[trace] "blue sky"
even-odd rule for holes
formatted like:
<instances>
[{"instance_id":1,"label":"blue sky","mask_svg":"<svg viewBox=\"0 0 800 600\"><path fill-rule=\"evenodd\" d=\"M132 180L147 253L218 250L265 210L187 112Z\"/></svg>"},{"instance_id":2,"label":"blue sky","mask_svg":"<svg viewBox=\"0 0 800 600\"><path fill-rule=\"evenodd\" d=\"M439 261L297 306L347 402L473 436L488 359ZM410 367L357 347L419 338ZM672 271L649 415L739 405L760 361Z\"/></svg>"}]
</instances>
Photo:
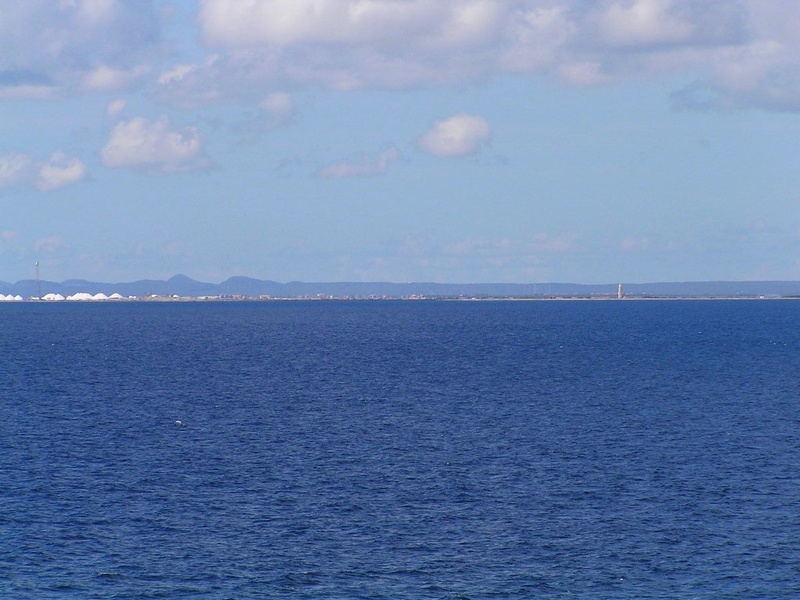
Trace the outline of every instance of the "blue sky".
<instances>
[{"instance_id":1,"label":"blue sky","mask_svg":"<svg viewBox=\"0 0 800 600\"><path fill-rule=\"evenodd\" d=\"M800 279L800 4L794 0L225 0L5 0L0 21L0 281L33 278L37 261L43 278L117 282L182 274L216 283L236 274L283 281L579 282L586 283L712 280Z\"/></svg>"}]
</instances>

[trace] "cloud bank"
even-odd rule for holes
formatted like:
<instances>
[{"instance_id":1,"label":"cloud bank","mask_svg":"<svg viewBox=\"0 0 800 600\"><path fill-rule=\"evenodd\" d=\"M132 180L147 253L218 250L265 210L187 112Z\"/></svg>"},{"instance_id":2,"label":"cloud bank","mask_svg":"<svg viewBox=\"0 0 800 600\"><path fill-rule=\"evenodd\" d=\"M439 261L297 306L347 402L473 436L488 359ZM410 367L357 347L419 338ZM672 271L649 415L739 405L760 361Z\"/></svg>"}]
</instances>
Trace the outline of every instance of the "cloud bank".
<instances>
[{"instance_id":1,"label":"cloud bank","mask_svg":"<svg viewBox=\"0 0 800 600\"><path fill-rule=\"evenodd\" d=\"M162 31L164 8L145 0L30 0L5 3L0 21L0 98L55 98L67 93L104 93L141 86L176 106L193 106L230 101L258 103L271 94L306 86L331 89L393 89L475 83L506 74L540 75L570 85L604 85L679 73L685 83L673 96L677 106L691 108L755 106L775 110L800 110L800 4L794 0L325 0L198 0L196 23L207 52L194 61L170 63L169 42Z\"/></svg>"},{"instance_id":2,"label":"cloud bank","mask_svg":"<svg viewBox=\"0 0 800 600\"><path fill-rule=\"evenodd\" d=\"M279 86L313 85L332 89L391 88L469 83L508 73L542 74L570 85L598 85L679 72L694 83L675 98L686 107L704 103L800 109L800 5L790 0L708 0L701 3L694 0L444 0L367 0L201 0L198 20L204 42L215 53L197 64L182 66L160 82L162 97L180 102L188 98L246 97L256 90Z\"/></svg>"}]
</instances>

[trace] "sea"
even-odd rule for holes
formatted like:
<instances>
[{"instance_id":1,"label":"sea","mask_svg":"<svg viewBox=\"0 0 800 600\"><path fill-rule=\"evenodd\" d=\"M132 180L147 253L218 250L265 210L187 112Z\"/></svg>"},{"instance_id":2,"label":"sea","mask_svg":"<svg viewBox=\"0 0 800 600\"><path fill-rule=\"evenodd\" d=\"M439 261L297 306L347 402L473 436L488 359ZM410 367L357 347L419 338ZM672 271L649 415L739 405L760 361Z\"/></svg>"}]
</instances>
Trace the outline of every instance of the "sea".
<instances>
[{"instance_id":1,"label":"sea","mask_svg":"<svg viewBox=\"0 0 800 600\"><path fill-rule=\"evenodd\" d=\"M0 599L263 599L800 598L800 300L756 300L119 302L115 303L10 303L0 307Z\"/></svg>"}]
</instances>

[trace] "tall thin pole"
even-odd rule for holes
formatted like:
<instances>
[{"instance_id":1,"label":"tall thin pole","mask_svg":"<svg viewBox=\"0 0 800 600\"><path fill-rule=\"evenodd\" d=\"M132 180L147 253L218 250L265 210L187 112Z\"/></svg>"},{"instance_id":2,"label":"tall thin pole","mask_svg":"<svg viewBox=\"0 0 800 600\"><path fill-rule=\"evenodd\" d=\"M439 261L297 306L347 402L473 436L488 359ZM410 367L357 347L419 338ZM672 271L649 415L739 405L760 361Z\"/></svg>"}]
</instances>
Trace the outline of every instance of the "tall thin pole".
<instances>
[{"instance_id":1,"label":"tall thin pole","mask_svg":"<svg viewBox=\"0 0 800 600\"><path fill-rule=\"evenodd\" d=\"M39 263L40 262L36 261L35 266L36 289L36 294L37 298L41 298L41 285L40 278Z\"/></svg>"}]
</instances>

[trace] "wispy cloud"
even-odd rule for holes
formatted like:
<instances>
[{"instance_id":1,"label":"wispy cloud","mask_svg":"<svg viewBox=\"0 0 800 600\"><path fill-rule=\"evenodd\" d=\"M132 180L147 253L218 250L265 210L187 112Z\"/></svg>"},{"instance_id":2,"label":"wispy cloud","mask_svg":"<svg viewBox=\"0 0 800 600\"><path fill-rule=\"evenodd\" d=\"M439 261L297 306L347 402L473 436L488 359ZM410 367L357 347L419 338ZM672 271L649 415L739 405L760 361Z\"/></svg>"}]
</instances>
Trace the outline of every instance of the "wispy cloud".
<instances>
[{"instance_id":1,"label":"wispy cloud","mask_svg":"<svg viewBox=\"0 0 800 600\"><path fill-rule=\"evenodd\" d=\"M127 105L125 100L119 98L109 102L106 109L106 113L109 119L115 120L114 119L118 118Z\"/></svg>"},{"instance_id":2,"label":"wispy cloud","mask_svg":"<svg viewBox=\"0 0 800 600\"><path fill-rule=\"evenodd\" d=\"M283 92L274 92L266 97L264 100L259 103L259 106L269 118L269 125L272 127L277 127L287 122L294 115L294 103L290 94Z\"/></svg>"},{"instance_id":3,"label":"wispy cloud","mask_svg":"<svg viewBox=\"0 0 800 600\"><path fill-rule=\"evenodd\" d=\"M129 69L112 67L107 65L101 65L88 72L83 78L83 87L89 91L106 92L120 90L131 86L144 77L148 73L149 69L146 65L138 65Z\"/></svg>"},{"instance_id":4,"label":"wispy cloud","mask_svg":"<svg viewBox=\"0 0 800 600\"><path fill-rule=\"evenodd\" d=\"M539 232L527 239L513 239L509 238L495 239L479 239L469 238L456 241L444 246L443 250L444 254L463 256L492 256L497 258L507 256L528 256L532 254L562 254L576 250L577 235L570 232L558 234Z\"/></svg>"},{"instance_id":5,"label":"wispy cloud","mask_svg":"<svg viewBox=\"0 0 800 600\"><path fill-rule=\"evenodd\" d=\"M24 177L26 172L32 161L29 157L22 154L8 154L10 155L0 156L0 188L11 186L21 181Z\"/></svg>"},{"instance_id":6,"label":"wispy cloud","mask_svg":"<svg viewBox=\"0 0 800 600\"><path fill-rule=\"evenodd\" d=\"M620 249L625 252L630 252L632 253L644 251L650 248L652 244L652 240L646 236L641 237L627 237L621 240L620 245Z\"/></svg>"},{"instance_id":7,"label":"wispy cloud","mask_svg":"<svg viewBox=\"0 0 800 600\"><path fill-rule=\"evenodd\" d=\"M322 168L317 174L321 177L333 178L352 177L362 177L382 175L387 171L390 163L397 160L400 156L398 151L393 145L374 156L369 156L350 161L340 161L332 163Z\"/></svg>"},{"instance_id":8,"label":"wispy cloud","mask_svg":"<svg viewBox=\"0 0 800 600\"><path fill-rule=\"evenodd\" d=\"M0 249L6 250L18 247L20 243L21 236L18 231L10 230L4 230L0 232Z\"/></svg>"},{"instance_id":9,"label":"wispy cloud","mask_svg":"<svg viewBox=\"0 0 800 600\"><path fill-rule=\"evenodd\" d=\"M252 144L265 135L284 126L293 119L295 112L295 104L291 94L284 92L272 92L258 103L257 110L248 114L245 118L233 125L232 130L239 137L241 141L247 144Z\"/></svg>"},{"instance_id":10,"label":"wispy cloud","mask_svg":"<svg viewBox=\"0 0 800 600\"><path fill-rule=\"evenodd\" d=\"M43 252L52 253L57 251L64 246L64 240L58 236L49 236L51 237L41 238L36 240L33 245L33 249L38 252Z\"/></svg>"}]
</instances>

